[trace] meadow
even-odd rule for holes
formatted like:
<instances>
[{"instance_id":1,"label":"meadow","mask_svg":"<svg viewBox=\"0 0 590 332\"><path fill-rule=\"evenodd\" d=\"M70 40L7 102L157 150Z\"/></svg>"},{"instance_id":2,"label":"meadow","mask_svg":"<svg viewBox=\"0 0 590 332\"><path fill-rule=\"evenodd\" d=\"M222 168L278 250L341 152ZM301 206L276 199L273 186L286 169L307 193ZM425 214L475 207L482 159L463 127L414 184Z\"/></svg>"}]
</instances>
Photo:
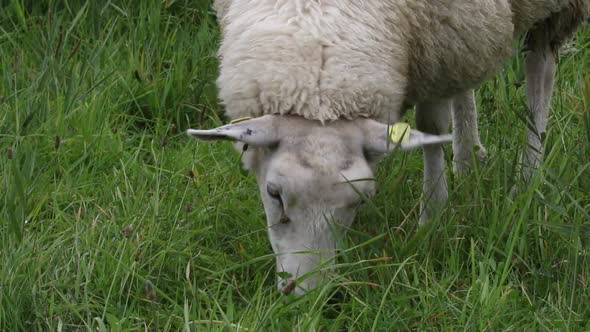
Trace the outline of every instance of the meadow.
<instances>
[{"instance_id":1,"label":"meadow","mask_svg":"<svg viewBox=\"0 0 590 332\"><path fill-rule=\"evenodd\" d=\"M337 267L328 284L302 297L283 296L275 287L274 256L267 238L265 219L254 178L240 167L239 156L229 143L209 144L192 141L182 132L189 127L211 127L225 123L216 94L218 28L208 0L118 1L40 1L2 0L0 9L0 331L383 331L422 330L516 331L529 330L590 331L590 78L590 27L583 28L562 52L546 143L545 160L533 182L525 186L518 171L519 155L525 147L526 114L523 55L518 53L502 71L478 90L481 134L489 159L463 178L449 173L450 202L442 218L417 229L422 171L421 151L393 154L380 163L376 176L379 186L377 196L362 209L339 249ZM524 189L516 196L508 195L514 183Z\"/></svg>"}]
</instances>

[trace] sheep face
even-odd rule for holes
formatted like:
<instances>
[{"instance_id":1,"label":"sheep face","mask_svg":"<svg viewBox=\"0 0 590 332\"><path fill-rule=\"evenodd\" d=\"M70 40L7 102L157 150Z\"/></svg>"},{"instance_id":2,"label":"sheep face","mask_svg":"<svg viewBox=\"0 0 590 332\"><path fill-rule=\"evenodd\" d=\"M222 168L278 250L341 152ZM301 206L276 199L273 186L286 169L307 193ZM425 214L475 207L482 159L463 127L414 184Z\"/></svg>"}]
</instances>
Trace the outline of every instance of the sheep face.
<instances>
[{"instance_id":1,"label":"sheep face","mask_svg":"<svg viewBox=\"0 0 590 332\"><path fill-rule=\"evenodd\" d=\"M388 126L369 119L340 120L325 124L295 116L269 115L211 130L189 130L187 134L200 139L230 139L249 146L243 157L245 167L255 172L266 214L270 241L276 256L276 267L278 274L278 287L287 293L295 280L296 286L292 291L296 294L301 294L307 290L315 288L326 276L335 255L337 239L344 229L350 227L359 206L375 192L372 167L376 158L398 147L409 149L426 144L440 144L450 142L451 136L430 136L414 131L407 142L397 145L389 141Z\"/></svg>"},{"instance_id":2,"label":"sheep face","mask_svg":"<svg viewBox=\"0 0 590 332\"><path fill-rule=\"evenodd\" d=\"M339 233L351 225L358 208L364 200L373 196L375 189L372 170L357 140L348 138L334 128L318 126L301 136L286 137L276 148L263 151L253 151L255 160L251 165L256 173L262 199L266 214L270 242L276 255L276 266L278 274L278 287L283 290L293 279L297 278L297 286L293 291L298 294L315 287L329 270L329 266L335 254L337 238Z\"/></svg>"}]
</instances>

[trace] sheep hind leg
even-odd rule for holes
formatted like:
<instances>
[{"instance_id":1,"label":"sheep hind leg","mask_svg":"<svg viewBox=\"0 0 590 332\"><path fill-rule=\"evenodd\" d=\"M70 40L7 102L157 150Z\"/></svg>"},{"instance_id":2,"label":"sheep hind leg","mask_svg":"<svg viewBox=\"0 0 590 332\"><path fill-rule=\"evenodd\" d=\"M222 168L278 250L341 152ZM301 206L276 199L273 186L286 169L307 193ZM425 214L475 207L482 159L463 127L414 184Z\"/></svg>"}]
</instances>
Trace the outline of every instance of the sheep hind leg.
<instances>
[{"instance_id":1,"label":"sheep hind leg","mask_svg":"<svg viewBox=\"0 0 590 332\"><path fill-rule=\"evenodd\" d=\"M468 90L453 97L453 106L452 110L453 116L453 172L459 174L464 174L472 167L473 162L484 162L486 158L487 154L485 149L481 143L479 135L478 120L474 90Z\"/></svg>"},{"instance_id":2,"label":"sheep hind leg","mask_svg":"<svg viewBox=\"0 0 590 332\"><path fill-rule=\"evenodd\" d=\"M536 31L531 32L529 45L530 51L526 59L527 96L529 109L529 122L527 128L527 146L525 150L523 161L523 175L526 182L529 182L535 171L539 166L543 158L543 143L549 114L551 97L556 69L556 55L543 28Z\"/></svg>"},{"instance_id":3,"label":"sheep hind leg","mask_svg":"<svg viewBox=\"0 0 590 332\"><path fill-rule=\"evenodd\" d=\"M445 172L446 165L444 155L444 150L442 146L424 146L424 165L423 198L421 205L420 218L419 223L423 224L430 219L435 218L441 211L448 198L447 184ZM417 126L420 131L432 134L448 134L449 128L452 103L451 98L432 102L419 103L416 107L416 120Z\"/></svg>"}]
</instances>

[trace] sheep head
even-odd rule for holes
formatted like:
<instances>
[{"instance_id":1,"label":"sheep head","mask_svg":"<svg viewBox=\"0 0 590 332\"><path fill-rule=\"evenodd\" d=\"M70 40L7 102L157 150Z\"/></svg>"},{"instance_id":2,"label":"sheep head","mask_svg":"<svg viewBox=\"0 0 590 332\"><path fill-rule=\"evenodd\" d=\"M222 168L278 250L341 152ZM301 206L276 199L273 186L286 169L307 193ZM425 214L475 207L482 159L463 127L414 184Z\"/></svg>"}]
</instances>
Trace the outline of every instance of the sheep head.
<instances>
[{"instance_id":1,"label":"sheep head","mask_svg":"<svg viewBox=\"0 0 590 332\"><path fill-rule=\"evenodd\" d=\"M297 278L297 286L294 290L294 294L300 294L317 286L325 276L335 255L337 239L342 230L350 226L359 206L376 193L373 177L373 167L378 157L396 149L407 150L430 144L442 144L451 142L451 135L435 136L411 130L409 139L402 143L393 143L389 137L388 125L364 118L334 121L326 124L296 116L267 115L261 117L223 126L212 130L187 130L188 135L200 140L229 140L250 146L243 155L244 166L255 172L266 215L271 246L276 254L276 267L278 274L278 286L281 290Z\"/></svg>"}]
</instances>

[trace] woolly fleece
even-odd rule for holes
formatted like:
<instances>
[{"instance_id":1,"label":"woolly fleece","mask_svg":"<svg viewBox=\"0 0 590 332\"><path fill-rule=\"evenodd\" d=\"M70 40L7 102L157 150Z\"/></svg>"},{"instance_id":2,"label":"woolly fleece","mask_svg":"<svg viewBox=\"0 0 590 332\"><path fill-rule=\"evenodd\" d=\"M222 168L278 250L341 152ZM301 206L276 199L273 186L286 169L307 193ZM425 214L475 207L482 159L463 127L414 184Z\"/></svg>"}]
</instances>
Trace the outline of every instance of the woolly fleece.
<instances>
[{"instance_id":1,"label":"woolly fleece","mask_svg":"<svg viewBox=\"0 0 590 332\"><path fill-rule=\"evenodd\" d=\"M475 0L467 1L441 0L436 2L424 0L368 0L364 1L318 0L217 0L214 5L222 24L223 38L219 53L221 66L218 82L221 99L226 108L226 114L232 119L248 116L256 117L266 114L293 114L324 122L341 118L369 117L384 122L395 122L404 103L410 104L450 97L460 92L473 88L495 73L504 61L511 55L514 38L527 31L536 23L569 6L589 7L588 0Z\"/></svg>"}]
</instances>

